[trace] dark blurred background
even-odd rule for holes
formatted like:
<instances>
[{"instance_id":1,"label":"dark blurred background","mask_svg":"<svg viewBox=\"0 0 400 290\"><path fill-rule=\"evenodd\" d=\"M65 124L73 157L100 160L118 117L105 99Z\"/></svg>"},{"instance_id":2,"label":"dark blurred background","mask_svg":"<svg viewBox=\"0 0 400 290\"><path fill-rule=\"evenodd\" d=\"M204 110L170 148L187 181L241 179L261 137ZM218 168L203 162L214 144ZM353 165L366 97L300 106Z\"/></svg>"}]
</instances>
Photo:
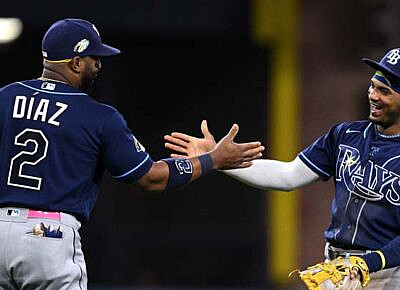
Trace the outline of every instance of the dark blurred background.
<instances>
[{"instance_id":1,"label":"dark blurred background","mask_svg":"<svg viewBox=\"0 0 400 290\"><path fill-rule=\"evenodd\" d=\"M217 140L224 136L234 122L241 126L237 141L262 140L268 148L271 126L284 130L286 124L270 124L269 113L271 98L279 97L271 93L271 74L282 37L261 42L254 37L256 21L257 9L273 6L272 17L282 25L291 20L285 18L279 1L204 0L100 1L22 1L1 4L0 17L16 17L22 20L23 30L18 39L10 43L0 44L0 86L13 81L39 77L41 73L41 38L52 22L62 18L83 18L95 23L105 43L122 49L121 56L103 59L103 70L96 84L94 96L101 101L114 106L123 113L132 131L155 160L167 157L171 153L164 149L163 135L177 130L200 136L200 121L205 118ZM169 193L145 193L114 181L106 174L99 199L90 220L81 231L89 278L89 289L189 288L248 289L302 289L297 283L275 279L270 270L274 263L269 260L269 246L268 193L248 187L216 171L184 189ZM295 50L298 57L298 121L299 126L297 152L303 148L339 121L366 117L366 86L372 72L360 63L361 56L378 58L389 48L399 46L400 27L397 12L400 5L395 1L345 1L289 0L297 9L296 42ZM299 209L295 219L299 232L292 244L296 251L297 267L303 268L322 260L323 231L330 221L329 209L333 188L329 182L310 185L298 194L296 205ZM285 227L286 221L275 221ZM268 151L264 157L274 157Z\"/></svg>"}]
</instances>

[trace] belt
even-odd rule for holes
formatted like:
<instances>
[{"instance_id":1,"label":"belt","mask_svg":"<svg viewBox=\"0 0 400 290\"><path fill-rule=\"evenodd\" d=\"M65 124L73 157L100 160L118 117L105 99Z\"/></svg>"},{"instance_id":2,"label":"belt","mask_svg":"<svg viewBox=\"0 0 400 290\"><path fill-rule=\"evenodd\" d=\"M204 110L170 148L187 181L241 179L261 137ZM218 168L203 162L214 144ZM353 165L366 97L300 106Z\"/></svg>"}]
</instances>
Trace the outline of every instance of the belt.
<instances>
[{"instance_id":1,"label":"belt","mask_svg":"<svg viewBox=\"0 0 400 290\"><path fill-rule=\"evenodd\" d=\"M33 219L47 219L56 221L62 224L70 226L74 228L79 229L81 224L75 217L69 214L61 212L57 212L41 211L31 209L16 207L2 207L0 210L0 220L4 221L21 222L26 222Z\"/></svg>"},{"instance_id":2,"label":"belt","mask_svg":"<svg viewBox=\"0 0 400 290\"><path fill-rule=\"evenodd\" d=\"M331 260L335 259L339 257L343 257L347 258L351 256L362 256L364 255L372 252L372 250L352 250L339 248L332 246L328 241L325 246L325 257L330 260Z\"/></svg>"}]
</instances>

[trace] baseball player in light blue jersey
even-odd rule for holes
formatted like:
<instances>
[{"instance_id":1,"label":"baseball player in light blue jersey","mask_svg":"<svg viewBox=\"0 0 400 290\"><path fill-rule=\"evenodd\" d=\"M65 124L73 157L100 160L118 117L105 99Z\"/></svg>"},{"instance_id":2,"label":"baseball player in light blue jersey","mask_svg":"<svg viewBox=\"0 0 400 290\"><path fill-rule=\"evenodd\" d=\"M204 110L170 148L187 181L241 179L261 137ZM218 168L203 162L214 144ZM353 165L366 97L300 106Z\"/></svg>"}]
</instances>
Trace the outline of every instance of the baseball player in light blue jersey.
<instances>
[{"instance_id":1,"label":"baseball player in light blue jersey","mask_svg":"<svg viewBox=\"0 0 400 290\"><path fill-rule=\"evenodd\" d=\"M224 173L247 184L264 190L271 189L289 191L318 180L328 180L331 176L335 182L335 197L332 203L332 217L330 226L325 230L326 247L325 252L326 258L331 260L339 256L358 256L364 259L371 273L371 280L366 289L400 289L400 81L400 47L387 52L379 62L364 58L364 62L376 70L369 83L368 96L370 107L369 120L346 122L335 125L325 134L304 150L291 162L283 162L275 160L255 160L251 168L227 170ZM181 133L173 133L165 137L166 147L179 153L171 155L175 157L199 155L214 148L215 142L207 127L207 123L203 120L202 127L204 138L198 138Z\"/></svg>"},{"instance_id":2,"label":"baseball player in light blue jersey","mask_svg":"<svg viewBox=\"0 0 400 290\"><path fill-rule=\"evenodd\" d=\"M108 170L115 179L130 184L147 191L163 191L182 187L215 169L243 167L250 166L253 159L261 156L262 147L259 142L239 143L232 142L238 131L238 125L233 125L230 131L214 150L193 158L178 159L170 158L154 162L146 151L129 129L123 117L115 108L98 102L89 96L91 87L102 65L100 57L120 54L118 49L103 44L98 29L91 23L81 19L64 19L53 24L45 34L42 42L43 72L41 78L13 83L0 89L0 289L42 289L51 290L74 289L87 289L86 267L78 230L89 217L99 193L99 187L104 171Z\"/></svg>"}]
</instances>

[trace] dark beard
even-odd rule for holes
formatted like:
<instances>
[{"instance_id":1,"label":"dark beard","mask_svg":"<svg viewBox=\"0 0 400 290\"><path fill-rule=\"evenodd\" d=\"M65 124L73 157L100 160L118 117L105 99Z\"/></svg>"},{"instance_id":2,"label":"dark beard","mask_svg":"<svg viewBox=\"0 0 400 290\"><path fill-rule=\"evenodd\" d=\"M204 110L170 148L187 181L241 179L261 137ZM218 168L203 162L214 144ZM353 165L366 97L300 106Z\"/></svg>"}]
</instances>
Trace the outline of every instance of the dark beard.
<instances>
[{"instance_id":1,"label":"dark beard","mask_svg":"<svg viewBox=\"0 0 400 290\"><path fill-rule=\"evenodd\" d=\"M377 120L375 120L369 117L368 119L376 126L381 126L383 128L387 128L388 126L381 121Z\"/></svg>"},{"instance_id":2,"label":"dark beard","mask_svg":"<svg viewBox=\"0 0 400 290\"><path fill-rule=\"evenodd\" d=\"M91 96L92 92L94 81L96 77L95 75L84 74L82 77L81 82L80 90L85 93Z\"/></svg>"}]
</instances>

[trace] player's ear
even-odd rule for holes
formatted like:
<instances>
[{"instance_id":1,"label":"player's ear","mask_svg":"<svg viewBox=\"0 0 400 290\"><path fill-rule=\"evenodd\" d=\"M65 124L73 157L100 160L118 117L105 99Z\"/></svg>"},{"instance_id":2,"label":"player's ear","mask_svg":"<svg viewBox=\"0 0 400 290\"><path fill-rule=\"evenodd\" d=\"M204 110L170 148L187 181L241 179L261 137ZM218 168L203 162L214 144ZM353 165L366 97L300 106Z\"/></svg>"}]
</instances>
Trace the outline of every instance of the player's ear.
<instances>
[{"instance_id":1,"label":"player's ear","mask_svg":"<svg viewBox=\"0 0 400 290\"><path fill-rule=\"evenodd\" d=\"M82 59L78 56L74 56L69 63L70 67L74 72L78 73L82 71L82 64L83 66Z\"/></svg>"}]
</instances>

